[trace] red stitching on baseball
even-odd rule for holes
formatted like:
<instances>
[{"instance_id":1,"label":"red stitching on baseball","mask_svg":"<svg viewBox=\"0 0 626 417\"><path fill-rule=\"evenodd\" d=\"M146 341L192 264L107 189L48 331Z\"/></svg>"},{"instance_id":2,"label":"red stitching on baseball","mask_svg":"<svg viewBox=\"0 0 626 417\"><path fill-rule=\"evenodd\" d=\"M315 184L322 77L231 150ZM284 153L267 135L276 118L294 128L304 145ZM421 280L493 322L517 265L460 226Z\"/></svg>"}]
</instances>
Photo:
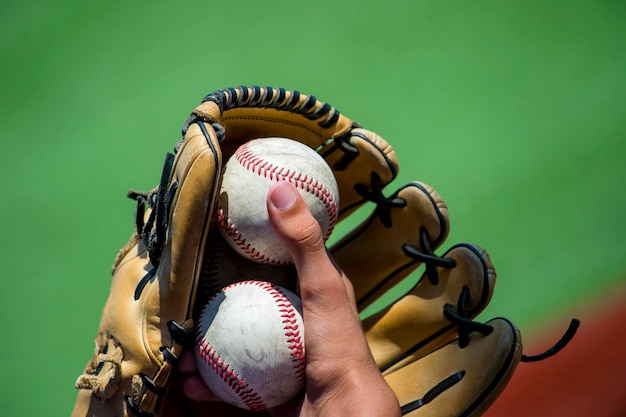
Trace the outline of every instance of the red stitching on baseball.
<instances>
[{"instance_id":1,"label":"red stitching on baseball","mask_svg":"<svg viewBox=\"0 0 626 417\"><path fill-rule=\"evenodd\" d=\"M198 349L200 355L209 367L231 387L249 409L251 411L264 411L267 407L261 396L252 389L231 367L222 360L218 353L214 351L210 344L204 339L204 335L199 326L196 333ZM201 313L200 322L206 310L206 306ZM210 299L215 299L217 294Z\"/></svg>"},{"instance_id":2,"label":"red stitching on baseball","mask_svg":"<svg viewBox=\"0 0 626 417\"><path fill-rule=\"evenodd\" d=\"M290 182L295 186L313 195L324 203L329 219L329 224L328 229L324 235L325 241L330 236L336 224L338 217L338 213L335 199L329 189L322 183L310 177L303 173L291 170L285 167L276 166L256 155L249 148L249 142L239 147L235 153L236 160L246 169L258 175L273 181L285 180ZM255 248L250 246L232 224L222 219L220 222L241 249L265 263L276 264L281 264L260 254ZM223 211L220 216L224 217Z\"/></svg>"},{"instance_id":3,"label":"red stitching on baseball","mask_svg":"<svg viewBox=\"0 0 626 417\"><path fill-rule=\"evenodd\" d=\"M246 285L256 286L267 291L276 302L281 317L281 321L293 364L294 375L298 380L303 381L305 377L306 363L304 344L296 318L298 313L282 290L270 282L249 280L232 283L213 296L207 305L219 295L231 288ZM196 336L199 353L209 367L231 387L251 411L265 411L267 407L261 396L252 388L227 364L221 358L219 354L213 350L209 342L204 339L204 334L200 326L197 327ZM207 307L202 310L200 317L202 323Z\"/></svg>"},{"instance_id":4,"label":"red stitching on baseball","mask_svg":"<svg viewBox=\"0 0 626 417\"><path fill-rule=\"evenodd\" d=\"M286 265L292 263L289 261L282 261L268 257L250 245L234 225L226 217L224 210L220 207L217 208L217 218L219 223L227 234L228 234L236 245L244 252L253 259L265 264L280 266L281 265Z\"/></svg>"},{"instance_id":5,"label":"red stitching on baseball","mask_svg":"<svg viewBox=\"0 0 626 417\"><path fill-rule=\"evenodd\" d=\"M281 315L281 320L285 333L284 332L293 363L294 374L297 379L302 381L305 376L306 365L304 345L296 317L297 313L292 304L281 289L277 286L271 283L262 281L251 281L266 290L276 301L278 309Z\"/></svg>"}]
</instances>

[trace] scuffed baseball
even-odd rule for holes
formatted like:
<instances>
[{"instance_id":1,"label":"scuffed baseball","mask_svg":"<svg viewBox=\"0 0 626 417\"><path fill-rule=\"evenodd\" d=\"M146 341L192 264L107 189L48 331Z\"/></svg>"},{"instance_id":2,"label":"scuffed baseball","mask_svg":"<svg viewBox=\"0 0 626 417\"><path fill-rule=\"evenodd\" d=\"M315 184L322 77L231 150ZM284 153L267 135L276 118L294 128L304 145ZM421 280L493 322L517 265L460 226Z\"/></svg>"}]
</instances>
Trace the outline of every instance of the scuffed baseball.
<instances>
[{"instance_id":1,"label":"scuffed baseball","mask_svg":"<svg viewBox=\"0 0 626 417\"><path fill-rule=\"evenodd\" d=\"M337 221L339 204L338 186L332 170L320 155L308 146L294 140L283 138L263 138L250 141L240 146L226 164L224 169L220 193L217 199L217 211L220 230L226 240L239 254L257 262L273 265L284 265L292 263L291 256L270 225L266 202L266 196L271 186L278 181L285 180L290 182L296 187L320 225L325 241L329 237Z\"/></svg>"},{"instance_id":2,"label":"scuffed baseball","mask_svg":"<svg viewBox=\"0 0 626 417\"><path fill-rule=\"evenodd\" d=\"M262 411L284 403L295 396L304 387L305 375L305 352L301 302L297 295L272 283L261 281L241 281L224 288L209 301L202 311L196 331L195 361L201 377L214 394L231 405L252 411Z\"/></svg>"}]
</instances>

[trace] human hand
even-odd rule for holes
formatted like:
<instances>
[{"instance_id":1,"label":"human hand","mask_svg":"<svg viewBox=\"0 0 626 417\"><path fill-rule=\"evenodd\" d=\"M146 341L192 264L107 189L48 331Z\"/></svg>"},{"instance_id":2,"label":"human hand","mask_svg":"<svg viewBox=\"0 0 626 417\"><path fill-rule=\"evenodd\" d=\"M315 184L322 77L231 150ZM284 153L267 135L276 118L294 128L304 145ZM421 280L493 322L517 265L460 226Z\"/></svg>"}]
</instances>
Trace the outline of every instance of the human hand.
<instances>
[{"instance_id":1,"label":"human hand","mask_svg":"<svg viewBox=\"0 0 626 417\"><path fill-rule=\"evenodd\" d=\"M307 359L306 388L302 395L270 411L275 417L310 416L401 416L397 399L381 375L373 359L364 336L356 307L351 283L327 253L319 225L312 216L296 189L289 182L279 182L271 188L268 194L267 203L270 220L275 231L286 245L294 261L298 273L304 320L306 328L306 355ZM181 358L180 370L185 374L183 387L187 396L193 400L206 401L217 400L196 373L192 355L188 353Z\"/></svg>"}]
</instances>

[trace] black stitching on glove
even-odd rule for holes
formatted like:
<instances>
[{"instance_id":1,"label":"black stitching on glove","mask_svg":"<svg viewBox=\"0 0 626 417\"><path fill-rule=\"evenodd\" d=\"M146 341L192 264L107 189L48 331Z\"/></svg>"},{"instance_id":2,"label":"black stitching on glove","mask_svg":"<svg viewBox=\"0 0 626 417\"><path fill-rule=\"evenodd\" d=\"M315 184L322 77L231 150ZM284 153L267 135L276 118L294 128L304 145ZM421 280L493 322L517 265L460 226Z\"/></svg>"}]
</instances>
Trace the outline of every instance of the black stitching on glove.
<instances>
[{"instance_id":1,"label":"black stitching on glove","mask_svg":"<svg viewBox=\"0 0 626 417\"><path fill-rule=\"evenodd\" d=\"M173 353L169 347L165 346L164 346L160 348L160 349L164 356L165 361L173 365L177 363L178 361L178 357Z\"/></svg>"},{"instance_id":2,"label":"black stitching on glove","mask_svg":"<svg viewBox=\"0 0 626 417\"><path fill-rule=\"evenodd\" d=\"M125 400L127 408L130 411L135 415L139 417L153 417L154 415L153 413L145 412L140 409L139 406L134 403L130 396L125 396Z\"/></svg>"},{"instance_id":3,"label":"black stitching on glove","mask_svg":"<svg viewBox=\"0 0 626 417\"><path fill-rule=\"evenodd\" d=\"M381 222L385 227L389 228L392 226L391 217L391 208L401 208L406 206L406 201L398 197L386 197L382 191L383 187L381 179L378 173L374 172L371 172L371 191L362 185L357 183L354 188L357 193L365 199L370 201L376 204L376 210Z\"/></svg>"},{"instance_id":4,"label":"black stitching on glove","mask_svg":"<svg viewBox=\"0 0 626 417\"><path fill-rule=\"evenodd\" d=\"M168 322L168 328L173 339L178 343L184 346L189 346L193 342L194 338L194 331L191 329L186 329L177 322L173 320Z\"/></svg>"},{"instance_id":5,"label":"black stitching on glove","mask_svg":"<svg viewBox=\"0 0 626 417\"><path fill-rule=\"evenodd\" d=\"M161 387L157 385L156 384L152 378L151 378L147 375L142 373L140 376L142 380L145 387L152 392L156 394L160 397L166 394L167 391L165 387Z\"/></svg>"},{"instance_id":6,"label":"black stitching on glove","mask_svg":"<svg viewBox=\"0 0 626 417\"><path fill-rule=\"evenodd\" d=\"M453 305L447 304L444 307L444 315L449 321L457 326L459 335L458 340L459 347L462 349L469 345L469 334L475 331L487 336L493 332L493 327L489 325L473 321L469 317L468 306L470 295L469 288L465 285L459 297L455 313Z\"/></svg>"},{"instance_id":7,"label":"black stitching on glove","mask_svg":"<svg viewBox=\"0 0 626 417\"><path fill-rule=\"evenodd\" d=\"M405 415L420 408L421 407L431 402L442 393L456 384L463 379L465 375L465 371L461 371L451 375L440 382L431 389L420 399L415 400L400 407L402 415Z\"/></svg>"},{"instance_id":8,"label":"black stitching on glove","mask_svg":"<svg viewBox=\"0 0 626 417\"><path fill-rule=\"evenodd\" d=\"M439 277L435 267L442 267L448 269L452 269L456 267L456 263L453 259L437 256L433 252L427 230L423 227L420 230L420 243L421 249L409 244L405 244L401 247L405 255L420 262L424 263L426 270L425 274L429 281L433 285L437 285L439 281Z\"/></svg>"},{"instance_id":9,"label":"black stitching on glove","mask_svg":"<svg viewBox=\"0 0 626 417\"><path fill-rule=\"evenodd\" d=\"M580 324L579 319L572 319L568 328L560 340L555 343L552 347L548 349L543 353L529 356L523 355L521 359L522 362L534 362L543 360L552 356L559 352L571 341L578 329Z\"/></svg>"},{"instance_id":10,"label":"black stitching on glove","mask_svg":"<svg viewBox=\"0 0 626 417\"><path fill-rule=\"evenodd\" d=\"M135 290L134 297L135 301L139 299L143 290L149 281L151 281L154 276L155 276L156 272L156 268L152 268L140 281L137 286Z\"/></svg>"}]
</instances>

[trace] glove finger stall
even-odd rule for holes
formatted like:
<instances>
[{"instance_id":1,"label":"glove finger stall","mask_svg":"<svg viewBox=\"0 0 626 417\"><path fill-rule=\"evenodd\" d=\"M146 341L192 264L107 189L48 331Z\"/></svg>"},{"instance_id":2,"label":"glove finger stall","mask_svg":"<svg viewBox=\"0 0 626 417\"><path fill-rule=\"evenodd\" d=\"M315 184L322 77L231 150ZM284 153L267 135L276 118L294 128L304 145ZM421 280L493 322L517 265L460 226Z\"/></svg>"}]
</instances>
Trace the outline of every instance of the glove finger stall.
<instances>
[{"instance_id":1,"label":"glove finger stall","mask_svg":"<svg viewBox=\"0 0 626 417\"><path fill-rule=\"evenodd\" d=\"M457 244L450 249L442 256L454 262L454 268L440 267L436 269L438 280L435 285L424 273L415 286L391 305L363 321L364 329L371 351L378 365L386 375L399 368L422 357L457 337L458 333L463 331L444 314L446 306L465 319L470 320L477 316L487 305L492 296L496 278L496 273L488 255L482 248L471 244Z\"/></svg>"},{"instance_id":2,"label":"glove finger stall","mask_svg":"<svg viewBox=\"0 0 626 417\"><path fill-rule=\"evenodd\" d=\"M415 181L404 186L388 199L379 201L371 215L347 235L331 247L330 252L346 274L352 280L359 311L363 310L400 282L421 265L423 259L418 259L408 256L404 248L407 244L425 253L430 253L443 242L448 233L449 225L447 207L442 199L431 187Z\"/></svg>"},{"instance_id":3,"label":"glove finger stall","mask_svg":"<svg viewBox=\"0 0 626 417\"><path fill-rule=\"evenodd\" d=\"M467 346L461 349L458 340L454 340L426 356L415 361L386 376L385 379L397 396L402 408L403 415L414 417L422 416L435 417L453 416L474 417L481 415L493 402L502 391L510 379L522 356L522 346L521 337L516 327L508 319L497 318L485 323L492 331L488 334L473 333ZM439 390L431 390L447 378L452 378L450 383Z\"/></svg>"}]
</instances>

